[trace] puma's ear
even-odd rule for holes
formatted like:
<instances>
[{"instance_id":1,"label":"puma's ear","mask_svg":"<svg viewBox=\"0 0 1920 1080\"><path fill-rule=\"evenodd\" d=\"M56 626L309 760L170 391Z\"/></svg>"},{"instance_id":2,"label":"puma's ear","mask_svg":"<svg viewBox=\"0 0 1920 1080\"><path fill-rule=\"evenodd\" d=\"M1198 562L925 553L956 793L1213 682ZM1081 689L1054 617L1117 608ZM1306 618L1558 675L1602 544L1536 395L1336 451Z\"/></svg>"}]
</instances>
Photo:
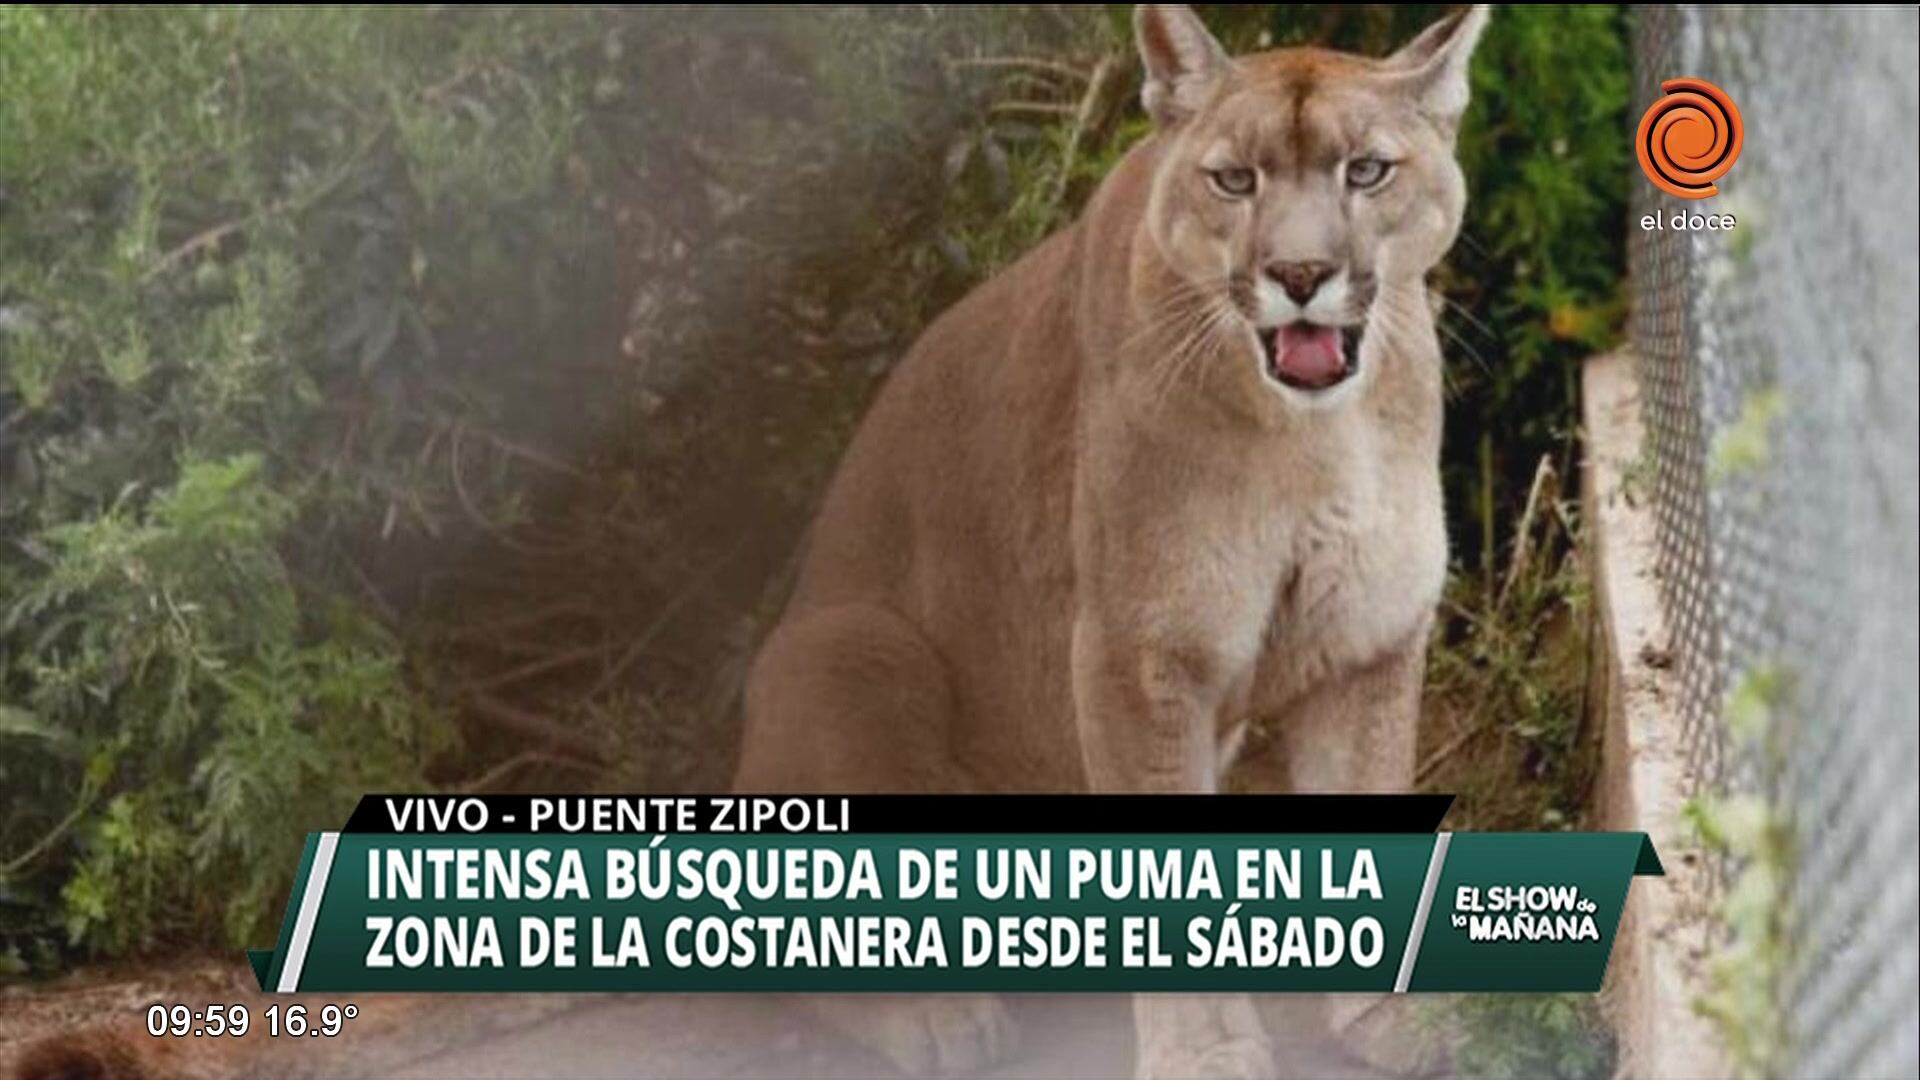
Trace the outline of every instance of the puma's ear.
<instances>
[{"instance_id":1,"label":"puma's ear","mask_svg":"<svg viewBox=\"0 0 1920 1080\"><path fill-rule=\"evenodd\" d=\"M1381 63L1417 100L1422 110L1450 131L1456 126L1469 101L1469 61L1488 21L1488 5L1475 5L1438 21Z\"/></svg>"},{"instance_id":2,"label":"puma's ear","mask_svg":"<svg viewBox=\"0 0 1920 1080\"><path fill-rule=\"evenodd\" d=\"M1146 71L1142 95L1143 106L1159 125L1170 126L1198 111L1216 81L1230 69L1232 63L1225 51L1187 4L1142 4L1135 7L1134 21L1137 44Z\"/></svg>"}]
</instances>

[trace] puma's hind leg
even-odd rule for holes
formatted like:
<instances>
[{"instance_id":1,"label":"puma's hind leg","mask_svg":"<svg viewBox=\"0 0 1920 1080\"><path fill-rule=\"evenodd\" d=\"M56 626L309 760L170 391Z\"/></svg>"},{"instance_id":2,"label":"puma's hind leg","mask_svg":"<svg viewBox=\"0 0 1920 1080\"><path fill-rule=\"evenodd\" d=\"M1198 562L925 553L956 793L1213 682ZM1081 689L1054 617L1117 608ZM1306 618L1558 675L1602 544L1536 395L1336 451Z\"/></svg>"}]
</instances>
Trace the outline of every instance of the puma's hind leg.
<instances>
[{"instance_id":1,"label":"puma's hind leg","mask_svg":"<svg viewBox=\"0 0 1920 1080\"><path fill-rule=\"evenodd\" d=\"M889 610L868 604L814 609L782 623L757 656L747 689L746 723L734 789L742 793L960 792L971 787L950 751L953 699L945 662L911 623ZM1004 1058L1012 1050L1015 1026L999 998L980 994L805 995L796 1004L914 1076L957 1076L977 1072Z\"/></svg>"},{"instance_id":2,"label":"puma's hind leg","mask_svg":"<svg viewBox=\"0 0 1920 1080\"><path fill-rule=\"evenodd\" d=\"M867 603L818 608L788 617L771 635L755 659L746 690L745 721L734 788L741 793L799 792L847 794L856 793L961 791L967 786L950 750L953 698L947 666L914 625L890 610Z\"/></svg>"}]
</instances>

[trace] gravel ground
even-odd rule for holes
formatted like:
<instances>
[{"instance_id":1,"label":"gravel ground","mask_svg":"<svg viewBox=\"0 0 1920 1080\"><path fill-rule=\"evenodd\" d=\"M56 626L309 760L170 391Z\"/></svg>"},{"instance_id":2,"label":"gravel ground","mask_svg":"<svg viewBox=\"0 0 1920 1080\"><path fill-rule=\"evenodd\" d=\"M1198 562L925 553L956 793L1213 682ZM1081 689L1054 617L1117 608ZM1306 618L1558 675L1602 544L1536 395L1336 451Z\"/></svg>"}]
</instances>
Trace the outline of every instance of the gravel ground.
<instances>
[{"instance_id":1,"label":"gravel ground","mask_svg":"<svg viewBox=\"0 0 1920 1080\"><path fill-rule=\"evenodd\" d=\"M23 1051L45 1037L76 1033L89 1046L116 1046L142 1062L153 1077L201 1080L372 1080L638 1077L769 1080L809 1077L883 1078L897 1075L887 1062L780 1000L766 995L444 995L272 996L259 993L245 964L197 960L168 966L90 972L50 985L0 991L0 1077L12 1077ZM1127 1077L1132 1065L1131 1007L1126 994L1081 996L1017 995L1007 999L1021 1030L1018 1052L986 1075L991 1080L1050 1080L1061 1077ZM155 1002L188 1004L241 1003L252 1011L254 1028L246 1038L153 1038L146 1033L146 1009ZM261 1019L268 1004L304 1001L312 1011L329 1002L356 1004L359 1013L336 1038L269 1038ZM1337 1055L1322 1047L1281 1047L1290 1075L1355 1076Z\"/></svg>"}]
</instances>

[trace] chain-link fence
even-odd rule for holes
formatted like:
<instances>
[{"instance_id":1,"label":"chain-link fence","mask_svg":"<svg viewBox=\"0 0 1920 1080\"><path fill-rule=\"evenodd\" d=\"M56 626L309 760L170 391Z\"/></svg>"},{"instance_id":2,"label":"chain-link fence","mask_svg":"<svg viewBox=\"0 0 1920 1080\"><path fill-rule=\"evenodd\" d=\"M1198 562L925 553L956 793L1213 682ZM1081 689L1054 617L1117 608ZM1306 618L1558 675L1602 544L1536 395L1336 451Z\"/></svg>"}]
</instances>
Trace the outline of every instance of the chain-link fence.
<instances>
[{"instance_id":1,"label":"chain-link fence","mask_svg":"<svg viewBox=\"0 0 1920 1080\"><path fill-rule=\"evenodd\" d=\"M1915 1011L1920 681L1920 499L1920 194L1915 133L1920 127L1920 17L1913 8L1839 11L1673 6L1642 9L1637 26L1638 112L1659 97L1664 78L1701 77L1725 89L1746 121L1744 152L1712 200L1686 202L1640 183L1631 221L1634 325L1660 535L1660 573L1681 683L1690 765L1701 794L1760 794L1781 812L1795 837L1786 892L1795 921L1782 1003L1792 1076L1913 1076L1920 1053ZM1733 213L1733 232L1642 231L1642 214ZM1764 736L1739 731L1763 720Z\"/></svg>"}]
</instances>

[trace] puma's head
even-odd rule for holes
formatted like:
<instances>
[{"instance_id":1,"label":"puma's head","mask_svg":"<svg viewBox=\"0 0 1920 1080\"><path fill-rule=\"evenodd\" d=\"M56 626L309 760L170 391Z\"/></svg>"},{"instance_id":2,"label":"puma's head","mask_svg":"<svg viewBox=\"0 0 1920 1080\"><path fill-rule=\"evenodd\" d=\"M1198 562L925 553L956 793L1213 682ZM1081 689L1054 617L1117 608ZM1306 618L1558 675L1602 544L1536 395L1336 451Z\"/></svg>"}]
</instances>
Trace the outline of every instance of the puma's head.
<instances>
[{"instance_id":1,"label":"puma's head","mask_svg":"<svg viewBox=\"0 0 1920 1080\"><path fill-rule=\"evenodd\" d=\"M1234 342L1223 353L1256 357L1268 384L1293 401L1322 400L1361 369L1360 339L1371 319L1395 315L1372 310L1384 287L1399 296L1416 295L1419 281L1453 243L1464 209L1466 185L1454 157L1454 135L1468 100L1468 60L1488 17L1480 6L1448 17L1386 59L1373 59L1314 48L1288 48L1232 59L1185 5L1142 5L1136 8L1136 38L1146 71L1143 99L1164 143L1146 212L1148 236L1180 283L1175 290L1221 314L1204 325Z\"/></svg>"}]
</instances>

